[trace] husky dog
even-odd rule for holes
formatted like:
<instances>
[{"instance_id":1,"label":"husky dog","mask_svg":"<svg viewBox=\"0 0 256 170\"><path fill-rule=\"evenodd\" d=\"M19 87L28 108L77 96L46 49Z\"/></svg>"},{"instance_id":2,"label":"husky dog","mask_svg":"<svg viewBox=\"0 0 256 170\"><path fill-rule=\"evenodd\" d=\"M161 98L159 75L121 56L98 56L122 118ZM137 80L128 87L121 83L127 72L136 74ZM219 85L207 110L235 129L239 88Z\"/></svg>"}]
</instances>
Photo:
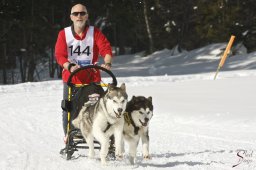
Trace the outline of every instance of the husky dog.
<instances>
[{"instance_id":1,"label":"husky dog","mask_svg":"<svg viewBox=\"0 0 256 170\"><path fill-rule=\"evenodd\" d=\"M109 143L109 139L114 133L115 141L115 153L117 157L122 157L122 135L124 123L124 119L123 114L126 108L128 95L127 97L125 84L123 83L120 87L116 87L112 85L109 85L108 89L105 95L101 98L94 105L90 101L84 104L84 105L79 113L78 117L74 120L72 122L75 127L80 129L83 136L87 142L89 148L89 152L88 154L89 158L93 158L95 154L94 149L94 136L101 145L101 149L100 153L101 163L106 166L106 157L108 153Z\"/></svg>"},{"instance_id":2,"label":"husky dog","mask_svg":"<svg viewBox=\"0 0 256 170\"><path fill-rule=\"evenodd\" d=\"M153 115L153 112L152 97L150 97L146 98L142 96L138 96L138 97L133 96L131 100L127 103L127 106L125 114L125 120L124 129L123 133L125 141L128 143L129 147L129 160L131 164L134 164L134 160L136 156L137 148L140 138L142 139L143 155L145 159L150 159L149 152L149 139L148 130L149 122ZM122 150L124 153L124 142L122 146Z\"/></svg>"}]
</instances>

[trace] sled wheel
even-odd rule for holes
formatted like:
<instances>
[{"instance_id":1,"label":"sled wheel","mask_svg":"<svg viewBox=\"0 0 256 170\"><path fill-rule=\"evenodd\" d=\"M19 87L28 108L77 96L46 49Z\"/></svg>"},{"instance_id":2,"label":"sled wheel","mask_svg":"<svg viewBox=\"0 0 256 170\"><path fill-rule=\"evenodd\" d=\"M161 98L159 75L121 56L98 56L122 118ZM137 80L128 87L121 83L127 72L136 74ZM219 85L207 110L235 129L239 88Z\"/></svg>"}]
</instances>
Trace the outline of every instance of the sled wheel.
<instances>
[{"instance_id":1,"label":"sled wheel","mask_svg":"<svg viewBox=\"0 0 256 170\"><path fill-rule=\"evenodd\" d=\"M68 86L72 86L71 79L72 81L73 76L82 70L86 70L89 69L87 70L93 69L100 70L102 71L112 78L112 82L111 85L112 83L115 87L117 85L117 81L115 75L109 70L107 70L107 69L97 65L87 65L89 66L85 66L78 69L71 73L68 79L67 84Z\"/></svg>"},{"instance_id":2,"label":"sled wheel","mask_svg":"<svg viewBox=\"0 0 256 170\"><path fill-rule=\"evenodd\" d=\"M73 152L69 151L68 150L66 159L69 160L71 159Z\"/></svg>"},{"instance_id":3,"label":"sled wheel","mask_svg":"<svg viewBox=\"0 0 256 170\"><path fill-rule=\"evenodd\" d=\"M74 152L71 147L71 145L70 147L67 143L66 147L60 150L60 155L61 153L62 157L66 159L66 160L70 160L71 159Z\"/></svg>"},{"instance_id":4,"label":"sled wheel","mask_svg":"<svg viewBox=\"0 0 256 170\"><path fill-rule=\"evenodd\" d=\"M69 135L66 147L66 153L67 151L66 155L66 159L69 160L70 160L74 152L73 140L70 134Z\"/></svg>"}]
</instances>

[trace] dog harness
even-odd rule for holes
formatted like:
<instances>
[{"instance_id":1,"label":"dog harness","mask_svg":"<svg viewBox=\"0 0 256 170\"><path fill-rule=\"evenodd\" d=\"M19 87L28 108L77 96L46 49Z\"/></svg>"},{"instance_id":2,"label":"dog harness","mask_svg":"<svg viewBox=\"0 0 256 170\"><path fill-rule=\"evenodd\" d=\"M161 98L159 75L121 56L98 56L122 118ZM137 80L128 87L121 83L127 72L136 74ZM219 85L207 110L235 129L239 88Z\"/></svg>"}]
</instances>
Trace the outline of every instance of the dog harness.
<instances>
[{"instance_id":1,"label":"dog harness","mask_svg":"<svg viewBox=\"0 0 256 170\"><path fill-rule=\"evenodd\" d=\"M73 34L72 31L71 26L64 28L65 32L66 41L67 45L68 57L69 62L77 64L81 66L84 66L92 64L93 56L94 38L94 28L93 26L89 26L86 36L83 40L79 40L75 39Z\"/></svg>"},{"instance_id":2,"label":"dog harness","mask_svg":"<svg viewBox=\"0 0 256 170\"><path fill-rule=\"evenodd\" d=\"M109 131L109 127L110 128L112 124L111 125L108 121L107 124L107 125L104 131L103 130L104 134L108 129Z\"/></svg>"},{"instance_id":3,"label":"dog harness","mask_svg":"<svg viewBox=\"0 0 256 170\"><path fill-rule=\"evenodd\" d=\"M124 117L125 121L128 125L128 127L131 123L131 120L128 114L128 112L124 112Z\"/></svg>"},{"instance_id":4,"label":"dog harness","mask_svg":"<svg viewBox=\"0 0 256 170\"><path fill-rule=\"evenodd\" d=\"M125 112L124 115L125 121L128 125L129 127L130 123L133 127L134 129L134 134L137 135L138 135L139 127L136 126L133 120L134 119L132 119L130 114L132 113L129 112Z\"/></svg>"}]
</instances>

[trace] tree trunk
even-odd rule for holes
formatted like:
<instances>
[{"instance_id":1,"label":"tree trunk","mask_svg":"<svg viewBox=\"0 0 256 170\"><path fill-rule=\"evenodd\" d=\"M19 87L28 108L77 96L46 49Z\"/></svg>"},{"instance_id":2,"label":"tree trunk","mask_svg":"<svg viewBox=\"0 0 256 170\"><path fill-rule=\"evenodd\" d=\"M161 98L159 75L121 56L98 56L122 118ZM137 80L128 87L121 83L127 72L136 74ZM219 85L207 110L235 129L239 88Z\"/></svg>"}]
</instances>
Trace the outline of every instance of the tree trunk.
<instances>
[{"instance_id":1,"label":"tree trunk","mask_svg":"<svg viewBox=\"0 0 256 170\"><path fill-rule=\"evenodd\" d=\"M56 67L55 69L54 54L54 47L52 44L50 48L51 52L51 54L49 60L49 75L52 79L54 76L55 71ZM54 17L55 15L55 10L54 6L51 7L51 11L52 25L56 24L55 23Z\"/></svg>"},{"instance_id":2,"label":"tree trunk","mask_svg":"<svg viewBox=\"0 0 256 170\"><path fill-rule=\"evenodd\" d=\"M6 70L4 65L3 67L3 84L7 84L7 75Z\"/></svg>"},{"instance_id":3,"label":"tree trunk","mask_svg":"<svg viewBox=\"0 0 256 170\"><path fill-rule=\"evenodd\" d=\"M27 80L31 82L35 81L34 80L34 74L36 66L34 61L34 57L33 54L34 56L33 52L30 53L32 53L30 57L31 57L29 61L28 69L27 76Z\"/></svg>"},{"instance_id":4,"label":"tree trunk","mask_svg":"<svg viewBox=\"0 0 256 170\"><path fill-rule=\"evenodd\" d=\"M51 48L51 54L49 58L49 75L52 79L54 76L55 70L54 55L54 50L52 46Z\"/></svg>"},{"instance_id":5,"label":"tree trunk","mask_svg":"<svg viewBox=\"0 0 256 170\"><path fill-rule=\"evenodd\" d=\"M151 54L154 50L154 46L153 39L149 23L148 14L147 5L146 0L142 1L144 2L144 16L146 27L147 32L149 40L149 51Z\"/></svg>"},{"instance_id":6,"label":"tree trunk","mask_svg":"<svg viewBox=\"0 0 256 170\"><path fill-rule=\"evenodd\" d=\"M58 78L62 78L62 69L63 71L62 67L57 64L56 63L57 74Z\"/></svg>"},{"instance_id":7,"label":"tree trunk","mask_svg":"<svg viewBox=\"0 0 256 170\"><path fill-rule=\"evenodd\" d=\"M2 67L3 71L3 84L7 84L7 76L6 67L7 53L7 45L6 43L8 42L3 42L3 69ZM2 28L4 35L6 31L6 22L3 20L2 24L3 22ZM4 4L4 1L3 2Z\"/></svg>"},{"instance_id":8,"label":"tree trunk","mask_svg":"<svg viewBox=\"0 0 256 170\"><path fill-rule=\"evenodd\" d=\"M23 66L23 54L22 51L19 57L19 62L20 72L21 78L21 82L25 82L25 76Z\"/></svg>"},{"instance_id":9,"label":"tree trunk","mask_svg":"<svg viewBox=\"0 0 256 170\"><path fill-rule=\"evenodd\" d=\"M34 41L33 28L30 32L30 41L28 49L29 47L29 54L28 54L29 56L28 71L27 75L28 81L34 81L34 73L36 65L35 60L35 48L36 46ZM32 6L31 10L32 22L32 29L34 26L34 0L31 0L32 5L30 6Z\"/></svg>"}]
</instances>

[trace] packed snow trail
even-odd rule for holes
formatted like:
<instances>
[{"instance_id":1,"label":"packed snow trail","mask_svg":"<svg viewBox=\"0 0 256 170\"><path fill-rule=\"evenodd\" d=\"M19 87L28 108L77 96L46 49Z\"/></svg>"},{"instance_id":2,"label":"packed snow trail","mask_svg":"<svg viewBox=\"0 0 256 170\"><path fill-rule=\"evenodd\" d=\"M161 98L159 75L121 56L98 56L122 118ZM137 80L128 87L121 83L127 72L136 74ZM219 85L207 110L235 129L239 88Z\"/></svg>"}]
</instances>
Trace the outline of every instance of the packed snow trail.
<instances>
[{"instance_id":1,"label":"packed snow trail","mask_svg":"<svg viewBox=\"0 0 256 170\"><path fill-rule=\"evenodd\" d=\"M152 159L146 161L142 159L141 150L141 144L139 144L137 162L135 166L129 165L127 158L127 152L123 161L111 161L105 169L188 169L252 169L256 168L256 123L256 111L255 98L256 76L251 76L239 77L233 76L212 81L207 74L191 76L178 81L176 76L118 78L119 83L126 82L129 99L134 95L153 96L154 115L150 123L149 133L150 137L150 151ZM0 144L0 169L5 170L38 170L61 169L66 170L75 169L79 170L86 169L101 169L98 150L96 153L96 159L89 159L87 156L87 150L79 150L71 161L67 161L60 156L59 152L64 146L63 142L62 119L60 104L62 97L62 81L45 81L47 82L27 83L15 85L0 86L1 115L0 132L1 137ZM244 150L248 153L253 152L252 157L244 156L243 162L238 165L234 168L232 166L239 163L239 158L237 154L240 150ZM231 71L229 75L234 75Z\"/></svg>"}]
</instances>

